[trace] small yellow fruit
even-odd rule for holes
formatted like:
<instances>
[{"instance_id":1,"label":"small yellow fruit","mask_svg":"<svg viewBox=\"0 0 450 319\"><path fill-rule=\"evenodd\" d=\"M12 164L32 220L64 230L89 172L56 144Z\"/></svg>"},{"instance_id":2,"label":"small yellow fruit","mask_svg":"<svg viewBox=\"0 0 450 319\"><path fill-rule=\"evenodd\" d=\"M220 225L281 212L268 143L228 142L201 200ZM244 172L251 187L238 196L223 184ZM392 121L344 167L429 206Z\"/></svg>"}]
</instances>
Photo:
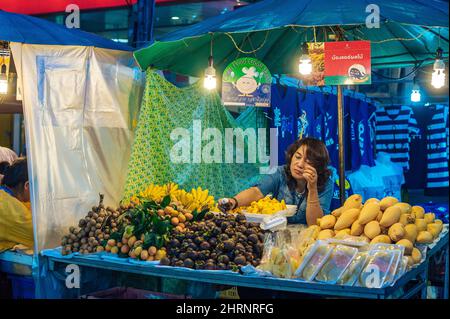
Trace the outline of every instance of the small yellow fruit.
<instances>
[{"instance_id":1,"label":"small yellow fruit","mask_svg":"<svg viewBox=\"0 0 450 319\"><path fill-rule=\"evenodd\" d=\"M330 229L326 229L321 231L320 231L317 237L318 240L325 240L331 238L335 235L334 231Z\"/></svg>"},{"instance_id":2,"label":"small yellow fruit","mask_svg":"<svg viewBox=\"0 0 450 319\"><path fill-rule=\"evenodd\" d=\"M180 223L184 223L186 221L186 217L182 214L180 213L178 216L179 221Z\"/></svg>"},{"instance_id":3,"label":"small yellow fruit","mask_svg":"<svg viewBox=\"0 0 450 319\"><path fill-rule=\"evenodd\" d=\"M144 261L146 261L148 259L149 255L147 250L142 250L141 254L140 255L140 259Z\"/></svg>"},{"instance_id":4,"label":"small yellow fruit","mask_svg":"<svg viewBox=\"0 0 450 319\"><path fill-rule=\"evenodd\" d=\"M413 216L417 219L421 219L424 218L425 210L420 206L413 206L412 209L411 213L415 215Z\"/></svg>"},{"instance_id":5,"label":"small yellow fruit","mask_svg":"<svg viewBox=\"0 0 450 319\"><path fill-rule=\"evenodd\" d=\"M193 215L190 213L186 213L184 214L187 220L189 221L193 219Z\"/></svg>"},{"instance_id":6,"label":"small yellow fruit","mask_svg":"<svg viewBox=\"0 0 450 319\"><path fill-rule=\"evenodd\" d=\"M378 215L380 212L380 206L378 203L372 202L374 203L365 204L360 213L358 220L359 224L364 225L371 221L375 220Z\"/></svg>"},{"instance_id":7,"label":"small yellow fruit","mask_svg":"<svg viewBox=\"0 0 450 319\"><path fill-rule=\"evenodd\" d=\"M332 211L331 215L335 216L337 218L341 216L343 209L342 211L342 207L338 208Z\"/></svg>"},{"instance_id":8,"label":"small yellow fruit","mask_svg":"<svg viewBox=\"0 0 450 319\"><path fill-rule=\"evenodd\" d=\"M413 224L415 222L415 218L411 215L413 214L406 213L408 214L402 214L399 221L402 225Z\"/></svg>"},{"instance_id":9,"label":"small yellow fruit","mask_svg":"<svg viewBox=\"0 0 450 319\"><path fill-rule=\"evenodd\" d=\"M362 196L358 194L353 194L355 195L351 195L349 198L348 197L344 203L343 210L344 211L348 209L352 209L355 208L360 209L362 205Z\"/></svg>"},{"instance_id":10,"label":"small yellow fruit","mask_svg":"<svg viewBox=\"0 0 450 319\"><path fill-rule=\"evenodd\" d=\"M143 251L143 248L140 246L134 249L134 253L136 256L140 256L142 251Z\"/></svg>"},{"instance_id":11,"label":"small yellow fruit","mask_svg":"<svg viewBox=\"0 0 450 319\"><path fill-rule=\"evenodd\" d=\"M405 249L404 253L405 255L409 255L411 254L414 247L413 248L413 243L407 239L403 239L396 242L396 245L399 245L404 247Z\"/></svg>"},{"instance_id":12,"label":"small yellow fruit","mask_svg":"<svg viewBox=\"0 0 450 319\"><path fill-rule=\"evenodd\" d=\"M380 222L382 218L383 214L383 213L384 212L380 211L377 216L376 221Z\"/></svg>"},{"instance_id":13,"label":"small yellow fruit","mask_svg":"<svg viewBox=\"0 0 450 319\"><path fill-rule=\"evenodd\" d=\"M111 249L112 247L108 245L105 246L105 251L107 252L111 252Z\"/></svg>"},{"instance_id":14,"label":"small yellow fruit","mask_svg":"<svg viewBox=\"0 0 450 319\"><path fill-rule=\"evenodd\" d=\"M427 228L427 224L425 220L423 219L417 219L416 217L415 224L417 227L418 232L423 231L425 231Z\"/></svg>"},{"instance_id":15,"label":"small yellow fruit","mask_svg":"<svg viewBox=\"0 0 450 319\"><path fill-rule=\"evenodd\" d=\"M401 214L410 214L412 210L412 208L410 204L402 202L398 202L400 203L397 203L393 206L399 207L401 211Z\"/></svg>"},{"instance_id":16,"label":"small yellow fruit","mask_svg":"<svg viewBox=\"0 0 450 319\"><path fill-rule=\"evenodd\" d=\"M321 228L319 226L315 225L312 225L307 228L309 229L311 236L311 238L316 239L317 239L318 236L320 231L321 231Z\"/></svg>"},{"instance_id":17,"label":"small yellow fruit","mask_svg":"<svg viewBox=\"0 0 450 319\"><path fill-rule=\"evenodd\" d=\"M120 250L121 250L121 253L124 254L128 254L130 249L128 245L123 245Z\"/></svg>"},{"instance_id":18,"label":"small yellow fruit","mask_svg":"<svg viewBox=\"0 0 450 319\"><path fill-rule=\"evenodd\" d=\"M415 224L406 224L408 225L404 226L405 233L404 238L409 240L410 241L414 244L416 240L418 232L417 227Z\"/></svg>"},{"instance_id":19,"label":"small yellow fruit","mask_svg":"<svg viewBox=\"0 0 450 319\"><path fill-rule=\"evenodd\" d=\"M351 231L351 235L354 236L360 236L364 231L364 225L360 224L358 220L352 224Z\"/></svg>"},{"instance_id":20,"label":"small yellow fruit","mask_svg":"<svg viewBox=\"0 0 450 319\"><path fill-rule=\"evenodd\" d=\"M112 252L110 253L117 254L119 252L119 248L117 246L113 246L115 247L112 247L110 251Z\"/></svg>"},{"instance_id":21,"label":"small yellow fruit","mask_svg":"<svg viewBox=\"0 0 450 319\"><path fill-rule=\"evenodd\" d=\"M422 254L421 254L420 250L414 247L412 250L412 254L411 255L412 259L414 262L416 264L420 262L422 258Z\"/></svg>"},{"instance_id":22,"label":"small yellow fruit","mask_svg":"<svg viewBox=\"0 0 450 319\"><path fill-rule=\"evenodd\" d=\"M407 256L408 260L408 266L411 267L415 264L415 262L413 258L411 257L413 256Z\"/></svg>"},{"instance_id":23,"label":"small yellow fruit","mask_svg":"<svg viewBox=\"0 0 450 319\"><path fill-rule=\"evenodd\" d=\"M136 236L133 236L129 238L128 241L128 246L133 247L133 246L137 239Z\"/></svg>"},{"instance_id":24,"label":"small yellow fruit","mask_svg":"<svg viewBox=\"0 0 450 319\"><path fill-rule=\"evenodd\" d=\"M380 201L380 200L376 198L369 198L369 199L365 201L364 205L366 205L372 203L378 203L379 205Z\"/></svg>"},{"instance_id":25,"label":"small yellow fruit","mask_svg":"<svg viewBox=\"0 0 450 319\"><path fill-rule=\"evenodd\" d=\"M154 256L156 254L157 250L158 249L154 246L152 246L148 248L148 252L150 256Z\"/></svg>"},{"instance_id":26,"label":"small yellow fruit","mask_svg":"<svg viewBox=\"0 0 450 319\"><path fill-rule=\"evenodd\" d=\"M398 203L398 199L394 197L389 196L384 198L380 201L380 207L382 211L384 211L388 208L391 207L397 203Z\"/></svg>"},{"instance_id":27,"label":"small yellow fruit","mask_svg":"<svg viewBox=\"0 0 450 319\"><path fill-rule=\"evenodd\" d=\"M429 244L433 242L433 238L432 234L427 231L421 231L418 233L417 240L416 238L417 243L425 244Z\"/></svg>"},{"instance_id":28,"label":"small yellow fruit","mask_svg":"<svg viewBox=\"0 0 450 319\"><path fill-rule=\"evenodd\" d=\"M400 218L401 212L400 208L399 208L395 206L391 206L386 208L380 221L380 225L384 227L389 227L394 224L398 222Z\"/></svg>"},{"instance_id":29,"label":"small yellow fruit","mask_svg":"<svg viewBox=\"0 0 450 319\"><path fill-rule=\"evenodd\" d=\"M424 219L427 224L433 223L435 218L435 214L433 213L427 213L424 215Z\"/></svg>"},{"instance_id":30,"label":"small yellow fruit","mask_svg":"<svg viewBox=\"0 0 450 319\"><path fill-rule=\"evenodd\" d=\"M443 224L442 220L438 219L436 219L435 218L434 223L438 224L443 225Z\"/></svg>"},{"instance_id":31,"label":"small yellow fruit","mask_svg":"<svg viewBox=\"0 0 450 319\"><path fill-rule=\"evenodd\" d=\"M403 225L400 223L396 223L390 227L388 231L388 234L392 241L396 242L404 238L405 233Z\"/></svg>"},{"instance_id":32,"label":"small yellow fruit","mask_svg":"<svg viewBox=\"0 0 450 319\"><path fill-rule=\"evenodd\" d=\"M166 251L161 249L157 251L155 256L155 260L160 260L165 257L166 257Z\"/></svg>"},{"instance_id":33,"label":"small yellow fruit","mask_svg":"<svg viewBox=\"0 0 450 319\"><path fill-rule=\"evenodd\" d=\"M173 217L171 220L171 222L173 226L177 226L179 223L179 219L177 217Z\"/></svg>"},{"instance_id":34,"label":"small yellow fruit","mask_svg":"<svg viewBox=\"0 0 450 319\"><path fill-rule=\"evenodd\" d=\"M96 252L103 252L104 251L104 247L102 246L98 246L97 245Z\"/></svg>"},{"instance_id":35,"label":"small yellow fruit","mask_svg":"<svg viewBox=\"0 0 450 319\"><path fill-rule=\"evenodd\" d=\"M333 228L336 222L336 217L332 215L326 215L322 217L320 221L320 228L323 229L329 229Z\"/></svg>"},{"instance_id":36,"label":"small yellow fruit","mask_svg":"<svg viewBox=\"0 0 450 319\"><path fill-rule=\"evenodd\" d=\"M386 235L379 235L375 237L370 241L370 244L382 243L387 244L391 244L391 239Z\"/></svg>"},{"instance_id":37,"label":"small yellow fruit","mask_svg":"<svg viewBox=\"0 0 450 319\"><path fill-rule=\"evenodd\" d=\"M334 227L335 230L341 230L349 227L358 219L360 210L356 208L352 208L354 209L349 209L343 212L341 216L338 219Z\"/></svg>"},{"instance_id":38,"label":"small yellow fruit","mask_svg":"<svg viewBox=\"0 0 450 319\"><path fill-rule=\"evenodd\" d=\"M434 239L437 238L442 230L442 228L443 226L437 223L431 223L427 225L427 231L432 234L432 235Z\"/></svg>"},{"instance_id":39,"label":"small yellow fruit","mask_svg":"<svg viewBox=\"0 0 450 319\"><path fill-rule=\"evenodd\" d=\"M370 239L372 239L381 234L381 229L379 223L376 221L372 221L365 225L364 230L364 234Z\"/></svg>"},{"instance_id":40,"label":"small yellow fruit","mask_svg":"<svg viewBox=\"0 0 450 319\"><path fill-rule=\"evenodd\" d=\"M337 232L336 233L334 238L338 239L342 239L351 234L351 229L347 228L345 229L343 229Z\"/></svg>"},{"instance_id":41,"label":"small yellow fruit","mask_svg":"<svg viewBox=\"0 0 450 319\"><path fill-rule=\"evenodd\" d=\"M116 241L113 239L111 239L107 241L107 245L112 246L110 247L116 246Z\"/></svg>"}]
</instances>

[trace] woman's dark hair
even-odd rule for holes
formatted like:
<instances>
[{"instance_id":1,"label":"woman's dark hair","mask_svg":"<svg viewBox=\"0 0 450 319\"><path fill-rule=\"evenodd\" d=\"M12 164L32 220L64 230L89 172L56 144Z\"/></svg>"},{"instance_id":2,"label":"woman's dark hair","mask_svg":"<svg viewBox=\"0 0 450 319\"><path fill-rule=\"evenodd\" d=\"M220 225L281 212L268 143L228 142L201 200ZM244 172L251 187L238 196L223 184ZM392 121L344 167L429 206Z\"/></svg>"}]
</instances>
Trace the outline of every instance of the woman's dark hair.
<instances>
[{"instance_id":1,"label":"woman's dark hair","mask_svg":"<svg viewBox=\"0 0 450 319\"><path fill-rule=\"evenodd\" d=\"M304 138L296 141L287 148L286 155L286 160L285 171L287 179L287 183L290 189L295 189L296 185L296 181L292 176L290 169L291 162L294 155L298 149L302 146L306 146L306 156L308 160L311 164L316 170L318 175L317 184L318 191L321 192L325 187L325 185L331 175L331 171L327 167L330 161L329 155L326 147L324 143L320 140L313 138Z\"/></svg>"},{"instance_id":2,"label":"woman's dark hair","mask_svg":"<svg viewBox=\"0 0 450 319\"><path fill-rule=\"evenodd\" d=\"M9 162L5 161L1 162L0 163L0 175L4 175L6 171L6 169L10 166Z\"/></svg>"},{"instance_id":3,"label":"woman's dark hair","mask_svg":"<svg viewBox=\"0 0 450 319\"><path fill-rule=\"evenodd\" d=\"M10 166L6 168L2 182L2 184L10 188L15 188L18 186L22 186L28 181L28 177L27 158L19 158L13 162Z\"/></svg>"}]
</instances>

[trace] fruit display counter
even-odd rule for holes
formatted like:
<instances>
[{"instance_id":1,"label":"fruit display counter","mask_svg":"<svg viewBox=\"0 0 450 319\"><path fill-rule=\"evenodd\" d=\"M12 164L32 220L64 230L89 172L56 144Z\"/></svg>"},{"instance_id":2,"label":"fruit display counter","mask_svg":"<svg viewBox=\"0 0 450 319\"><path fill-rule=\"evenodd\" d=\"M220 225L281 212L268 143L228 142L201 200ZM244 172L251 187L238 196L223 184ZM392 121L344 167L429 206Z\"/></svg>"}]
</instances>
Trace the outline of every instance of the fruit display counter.
<instances>
[{"instance_id":1,"label":"fruit display counter","mask_svg":"<svg viewBox=\"0 0 450 319\"><path fill-rule=\"evenodd\" d=\"M237 286L339 297L372 298L408 298L420 293L422 298L426 298L430 257L438 251L446 249L446 269L448 269L448 224L443 224L432 212L425 212L422 207L399 202L395 198L369 199L363 203L360 195L354 195L348 198L342 207L319 219L315 226L293 225L270 231L262 229L258 223L247 221L246 213L267 215L262 221L277 215L277 210L285 211L286 205L267 198L233 212L226 213L216 212L214 200L207 191L199 188L186 192L174 184L154 185L118 208L104 207L102 195L98 206L93 207L76 227L70 227L68 234L62 238L61 247L41 252L47 273L62 271L68 265L76 265L84 269L100 269L143 276L184 280L218 285ZM448 290L448 272L444 282Z\"/></svg>"}]
</instances>

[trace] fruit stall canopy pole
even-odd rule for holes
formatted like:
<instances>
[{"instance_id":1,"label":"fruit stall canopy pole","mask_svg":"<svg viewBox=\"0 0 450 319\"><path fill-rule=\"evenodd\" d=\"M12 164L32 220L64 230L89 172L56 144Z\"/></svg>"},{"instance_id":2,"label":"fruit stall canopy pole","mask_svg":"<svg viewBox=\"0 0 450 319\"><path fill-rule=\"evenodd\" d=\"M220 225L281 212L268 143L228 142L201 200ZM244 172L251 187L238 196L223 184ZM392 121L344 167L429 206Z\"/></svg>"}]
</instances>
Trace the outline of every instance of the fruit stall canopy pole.
<instances>
[{"instance_id":1,"label":"fruit stall canopy pole","mask_svg":"<svg viewBox=\"0 0 450 319\"><path fill-rule=\"evenodd\" d=\"M337 27L347 41L364 40L371 42L371 56L372 68L393 68L422 65L433 63L438 45L442 46L444 59L448 59L448 3L441 0L383 0L377 1L375 9L364 0L347 1L335 0L312 1L306 0L265 0L213 18L169 34L147 47L137 50L134 55L143 71L150 66L159 69L166 69L185 75L201 77L207 65L210 47L210 34L214 33L214 66L220 75L226 66L239 56L251 54L266 64L272 74L297 74L301 43L315 41L326 42ZM371 13L375 14L378 8L379 25L368 28L366 23ZM342 201L344 186L343 151L340 157L340 180ZM342 130L340 136L340 151L343 150ZM344 130L340 121L339 129Z\"/></svg>"}]
</instances>

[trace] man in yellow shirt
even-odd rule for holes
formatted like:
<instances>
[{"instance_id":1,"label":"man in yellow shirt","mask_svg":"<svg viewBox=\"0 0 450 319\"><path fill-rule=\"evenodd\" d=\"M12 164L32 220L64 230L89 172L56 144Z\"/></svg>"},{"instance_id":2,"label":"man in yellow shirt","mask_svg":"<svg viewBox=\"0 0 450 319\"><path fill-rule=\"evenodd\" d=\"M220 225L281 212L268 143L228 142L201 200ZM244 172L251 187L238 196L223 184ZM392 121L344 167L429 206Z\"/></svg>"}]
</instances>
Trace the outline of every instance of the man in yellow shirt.
<instances>
[{"instance_id":1,"label":"man in yellow shirt","mask_svg":"<svg viewBox=\"0 0 450 319\"><path fill-rule=\"evenodd\" d=\"M28 176L27 162L26 158L19 158L10 166L6 169L0 188L0 252L13 247L18 243L33 249L33 232L32 217L30 207L30 186Z\"/></svg>"}]
</instances>

